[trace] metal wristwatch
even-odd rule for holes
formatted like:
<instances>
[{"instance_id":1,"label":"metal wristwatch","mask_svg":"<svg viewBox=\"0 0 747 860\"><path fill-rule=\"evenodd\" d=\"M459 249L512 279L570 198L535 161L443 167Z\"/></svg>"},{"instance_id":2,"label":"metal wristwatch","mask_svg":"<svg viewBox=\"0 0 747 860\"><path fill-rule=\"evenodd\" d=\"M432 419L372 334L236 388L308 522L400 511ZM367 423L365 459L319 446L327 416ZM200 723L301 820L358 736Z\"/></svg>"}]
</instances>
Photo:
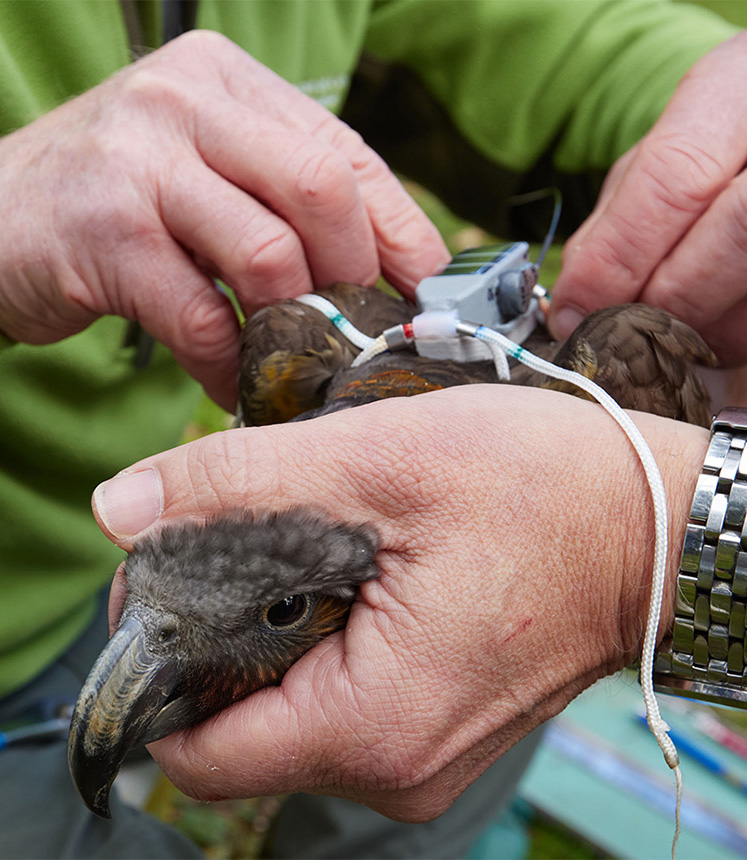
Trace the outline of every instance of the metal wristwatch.
<instances>
[{"instance_id":1,"label":"metal wristwatch","mask_svg":"<svg viewBox=\"0 0 747 860\"><path fill-rule=\"evenodd\" d=\"M709 448L696 487L683 546L678 577L673 630L658 649L654 666L654 686L659 691L747 709L747 640L745 622L747 611L747 428L747 409L727 408L718 413L712 424Z\"/></svg>"}]
</instances>

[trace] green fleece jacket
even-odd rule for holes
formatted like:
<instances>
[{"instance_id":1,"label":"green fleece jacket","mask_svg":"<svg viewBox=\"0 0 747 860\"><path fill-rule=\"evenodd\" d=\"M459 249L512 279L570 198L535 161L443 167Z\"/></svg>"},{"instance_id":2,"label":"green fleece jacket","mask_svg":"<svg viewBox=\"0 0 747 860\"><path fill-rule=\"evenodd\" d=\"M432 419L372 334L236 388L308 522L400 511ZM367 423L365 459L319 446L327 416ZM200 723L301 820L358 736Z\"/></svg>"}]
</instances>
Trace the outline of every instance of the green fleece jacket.
<instances>
[{"instance_id":1,"label":"green fleece jacket","mask_svg":"<svg viewBox=\"0 0 747 860\"><path fill-rule=\"evenodd\" d=\"M526 0L281 0L202 0L196 26L220 30L268 66L359 127L394 165L435 189L452 207L495 231L514 228L501 201L508 192L553 181L564 186L578 218L589 205L600 173L651 126L684 72L704 53L736 29L702 8L665 2ZM159 345L147 370L135 370L132 347L124 346L126 322L106 317L76 336L49 346L16 345L0 351L0 603L0 696L33 678L81 633L93 612L94 595L108 581L122 554L100 534L90 512L89 496L97 483L142 457L177 444L201 392ZM130 39L152 49L159 44L159 5L148 0L120 4L114 0L0 0L0 133L7 134L97 83L131 60Z\"/></svg>"}]
</instances>

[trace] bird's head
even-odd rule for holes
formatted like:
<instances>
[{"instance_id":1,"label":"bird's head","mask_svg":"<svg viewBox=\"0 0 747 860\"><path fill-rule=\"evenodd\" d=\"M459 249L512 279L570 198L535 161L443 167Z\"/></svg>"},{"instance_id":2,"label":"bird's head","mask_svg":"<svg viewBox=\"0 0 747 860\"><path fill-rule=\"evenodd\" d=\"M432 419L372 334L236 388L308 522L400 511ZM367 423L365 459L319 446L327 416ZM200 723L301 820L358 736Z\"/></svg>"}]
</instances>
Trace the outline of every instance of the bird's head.
<instances>
[{"instance_id":1,"label":"bird's head","mask_svg":"<svg viewBox=\"0 0 747 860\"><path fill-rule=\"evenodd\" d=\"M119 627L96 662L79 695L71 723L68 753L71 772L84 801L96 814L109 817L108 793L128 750L197 723L261 687L278 683L291 664L320 640L344 625L358 584L378 576L375 556L380 542L370 526L346 526L304 509L273 513L234 513L202 523L190 521L170 525L141 541L128 556L125 566L127 594Z\"/></svg>"}]
</instances>

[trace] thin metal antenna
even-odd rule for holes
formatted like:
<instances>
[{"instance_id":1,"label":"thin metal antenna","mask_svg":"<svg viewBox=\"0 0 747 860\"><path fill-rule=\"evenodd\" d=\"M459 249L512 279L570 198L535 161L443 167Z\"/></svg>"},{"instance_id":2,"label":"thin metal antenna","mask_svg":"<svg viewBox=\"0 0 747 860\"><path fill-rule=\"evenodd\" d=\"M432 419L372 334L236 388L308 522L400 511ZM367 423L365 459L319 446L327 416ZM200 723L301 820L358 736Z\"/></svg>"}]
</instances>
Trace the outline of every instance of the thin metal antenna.
<instances>
[{"instance_id":1,"label":"thin metal antenna","mask_svg":"<svg viewBox=\"0 0 747 860\"><path fill-rule=\"evenodd\" d=\"M550 225L536 262L537 269L539 269L554 239L562 208L562 194L559 188L554 186L510 197L507 202L512 206L517 206L552 197L555 201Z\"/></svg>"}]
</instances>

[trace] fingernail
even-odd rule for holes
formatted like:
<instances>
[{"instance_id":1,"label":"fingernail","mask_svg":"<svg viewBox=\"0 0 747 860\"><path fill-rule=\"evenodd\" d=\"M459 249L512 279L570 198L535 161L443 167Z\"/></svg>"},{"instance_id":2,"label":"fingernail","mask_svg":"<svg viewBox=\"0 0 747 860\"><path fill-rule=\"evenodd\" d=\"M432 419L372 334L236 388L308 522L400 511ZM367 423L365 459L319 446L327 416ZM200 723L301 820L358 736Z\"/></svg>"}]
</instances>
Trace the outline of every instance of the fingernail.
<instances>
[{"instance_id":1,"label":"fingernail","mask_svg":"<svg viewBox=\"0 0 747 860\"><path fill-rule=\"evenodd\" d=\"M565 339L571 334L584 318L584 314L574 307L566 306L553 313L551 327L553 336L558 339Z\"/></svg>"},{"instance_id":2,"label":"fingernail","mask_svg":"<svg viewBox=\"0 0 747 860\"><path fill-rule=\"evenodd\" d=\"M140 471L121 474L99 485L94 491L93 500L95 510L104 525L113 536L120 539L133 537L153 523L163 511L163 495L160 477L152 468Z\"/></svg>"}]
</instances>

